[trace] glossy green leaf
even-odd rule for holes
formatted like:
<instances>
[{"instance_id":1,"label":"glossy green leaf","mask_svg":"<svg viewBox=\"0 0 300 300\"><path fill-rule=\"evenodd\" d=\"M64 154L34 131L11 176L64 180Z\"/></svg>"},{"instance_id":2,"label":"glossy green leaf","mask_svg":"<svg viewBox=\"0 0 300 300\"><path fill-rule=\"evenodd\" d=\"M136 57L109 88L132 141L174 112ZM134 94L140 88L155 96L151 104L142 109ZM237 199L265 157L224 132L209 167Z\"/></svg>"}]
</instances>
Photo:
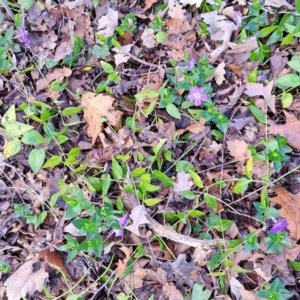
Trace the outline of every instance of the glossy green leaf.
<instances>
[{"instance_id":1,"label":"glossy green leaf","mask_svg":"<svg viewBox=\"0 0 300 300\"><path fill-rule=\"evenodd\" d=\"M242 193L246 191L248 187L248 185L250 181L246 178L239 178L233 189L233 192L236 193Z\"/></svg>"},{"instance_id":2,"label":"glossy green leaf","mask_svg":"<svg viewBox=\"0 0 300 300\"><path fill-rule=\"evenodd\" d=\"M217 203L216 199L212 196L208 194L204 194L204 200L207 205L215 211L217 211Z\"/></svg>"},{"instance_id":3,"label":"glossy green leaf","mask_svg":"<svg viewBox=\"0 0 300 300\"><path fill-rule=\"evenodd\" d=\"M45 158L45 150L41 148L39 149L32 149L29 155L28 161L31 168L34 173L37 174L40 170L44 162Z\"/></svg>"},{"instance_id":4,"label":"glossy green leaf","mask_svg":"<svg viewBox=\"0 0 300 300\"><path fill-rule=\"evenodd\" d=\"M176 106L172 103L168 103L166 107L166 109L168 113L168 114L177 119L181 119L181 116Z\"/></svg>"},{"instance_id":5,"label":"glossy green leaf","mask_svg":"<svg viewBox=\"0 0 300 300\"><path fill-rule=\"evenodd\" d=\"M47 160L45 164L41 167L44 168L46 168L55 166L59 165L62 161L62 160L61 156L53 156L48 160Z\"/></svg>"},{"instance_id":6,"label":"glossy green leaf","mask_svg":"<svg viewBox=\"0 0 300 300\"><path fill-rule=\"evenodd\" d=\"M300 85L300 79L298 75L294 74L286 74L282 76L275 81L276 85L280 88L284 90L290 88L295 88Z\"/></svg>"},{"instance_id":7,"label":"glossy green leaf","mask_svg":"<svg viewBox=\"0 0 300 300\"><path fill-rule=\"evenodd\" d=\"M293 100L293 95L290 93L283 92L282 95L282 104L283 108L287 108L292 104Z\"/></svg>"},{"instance_id":8,"label":"glossy green leaf","mask_svg":"<svg viewBox=\"0 0 300 300\"><path fill-rule=\"evenodd\" d=\"M28 145L35 145L44 143L44 139L42 135L37 131L33 129L32 130L25 132L21 141L25 144Z\"/></svg>"}]
</instances>

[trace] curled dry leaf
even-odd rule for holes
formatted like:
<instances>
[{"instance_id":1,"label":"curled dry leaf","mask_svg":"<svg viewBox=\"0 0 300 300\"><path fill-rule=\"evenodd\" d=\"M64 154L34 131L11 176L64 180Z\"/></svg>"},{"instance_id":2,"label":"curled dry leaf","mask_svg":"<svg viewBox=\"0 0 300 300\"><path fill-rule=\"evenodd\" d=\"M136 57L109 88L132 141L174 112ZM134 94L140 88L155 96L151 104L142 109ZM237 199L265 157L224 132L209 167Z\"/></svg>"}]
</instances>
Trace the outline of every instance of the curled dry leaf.
<instances>
[{"instance_id":1,"label":"curled dry leaf","mask_svg":"<svg viewBox=\"0 0 300 300\"><path fill-rule=\"evenodd\" d=\"M271 202L278 204L282 207L280 211L283 218L286 218L289 224L288 228L290 232L290 234L294 239L299 240L300 238L300 193L294 195L290 193L285 189L280 187L276 187L274 192L278 193L276 197L270 198Z\"/></svg>"},{"instance_id":2,"label":"curled dry leaf","mask_svg":"<svg viewBox=\"0 0 300 300\"><path fill-rule=\"evenodd\" d=\"M224 76L226 72L224 69L225 65L225 63L223 62L219 64L215 71L214 76L215 79L217 84L220 85L225 81L225 77Z\"/></svg>"},{"instance_id":3,"label":"curled dry leaf","mask_svg":"<svg viewBox=\"0 0 300 300\"><path fill-rule=\"evenodd\" d=\"M87 122L89 126L87 132L87 133L92 139L92 143L94 144L97 138L99 133L103 131L103 123L100 122L100 118L106 118L108 123L112 126L120 127L121 123L122 113L113 107L114 98L108 95L99 94L91 93L92 92L82 95L82 104L84 107L84 118Z\"/></svg>"},{"instance_id":4,"label":"curled dry leaf","mask_svg":"<svg viewBox=\"0 0 300 300\"><path fill-rule=\"evenodd\" d=\"M132 210L131 214L129 215L131 219L134 222L130 225L125 227L125 229L126 229L141 237L141 236L139 232L139 226L141 225L150 223L145 215L146 213L145 207L143 205L139 205L135 207Z\"/></svg>"},{"instance_id":5,"label":"curled dry leaf","mask_svg":"<svg viewBox=\"0 0 300 300\"><path fill-rule=\"evenodd\" d=\"M132 252L132 247L126 248L128 247L121 247L120 250L125 254L125 258L122 260L119 259L118 262L118 269L116 274L117 276L121 276L125 271L127 268L127 264L130 258L130 256Z\"/></svg>"},{"instance_id":6,"label":"curled dry leaf","mask_svg":"<svg viewBox=\"0 0 300 300\"><path fill-rule=\"evenodd\" d=\"M97 34L104 36L106 38L113 36L115 29L118 25L118 12L113 10L112 9L108 7L107 9L107 13L106 15L101 17L98 22L99 23L98 28Z\"/></svg>"},{"instance_id":7,"label":"curled dry leaf","mask_svg":"<svg viewBox=\"0 0 300 300\"><path fill-rule=\"evenodd\" d=\"M34 257L27 261L14 273L5 281L4 285L6 289L7 300L17 300L21 299L21 296L25 298L28 293L31 296L37 291L41 292L43 289L44 280L49 277L49 275L42 266L38 271L34 272L33 269L33 264L38 263L38 258Z\"/></svg>"},{"instance_id":8,"label":"curled dry leaf","mask_svg":"<svg viewBox=\"0 0 300 300\"><path fill-rule=\"evenodd\" d=\"M130 56L128 54L130 51L133 44L129 44L127 45L122 46L118 49L119 48L113 48L112 50L118 54L116 54L114 55L115 61L116 66L117 66L122 63L126 63L130 58Z\"/></svg>"}]
</instances>

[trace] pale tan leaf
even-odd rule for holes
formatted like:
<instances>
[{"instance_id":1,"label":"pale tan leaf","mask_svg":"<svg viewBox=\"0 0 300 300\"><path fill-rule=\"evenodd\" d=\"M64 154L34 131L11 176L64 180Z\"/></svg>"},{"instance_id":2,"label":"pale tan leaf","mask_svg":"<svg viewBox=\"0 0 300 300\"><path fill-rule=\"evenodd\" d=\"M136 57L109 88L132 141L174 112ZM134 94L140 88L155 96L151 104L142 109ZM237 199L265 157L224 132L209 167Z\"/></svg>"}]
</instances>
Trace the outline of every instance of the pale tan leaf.
<instances>
[{"instance_id":1,"label":"pale tan leaf","mask_svg":"<svg viewBox=\"0 0 300 300\"><path fill-rule=\"evenodd\" d=\"M286 8L293 9L294 11L294 7L291 5L285 0L266 0L265 2L265 6L268 6L280 8L280 7L285 6Z\"/></svg>"},{"instance_id":2,"label":"pale tan leaf","mask_svg":"<svg viewBox=\"0 0 300 300\"><path fill-rule=\"evenodd\" d=\"M192 188L193 183L191 179L191 175L190 174L186 174L184 171L180 171L177 175L177 180L175 184L174 182L174 192L176 193L180 193L181 191L190 190L191 186Z\"/></svg>"},{"instance_id":3,"label":"pale tan leaf","mask_svg":"<svg viewBox=\"0 0 300 300\"><path fill-rule=\"evenodd\" d=\"M123 260L119 259L118 262L118 269L116 274L117 276L121 276L127 268L127 264L130 258L130 256L132 252L132 247L126 248L128 247L121 247L120 250L124 253L126 257Z\"/></svg>"},{"instance_id":4,"label":"pale tan leaf","mask_svg":"<svg viewBox=\"0 0 300 300\"><path fill-rule=\"evenodd\" d=\"M223 62L219 64L215 71L214 76L215 79L217 84L220 85L225 81L225 77L224 76L226 72L224 69L225 65L225 63Z\"/></svg>"},{"instance_id":5,"label":"pale tan leaf","mask_svg":"<svg viewBox=\"0 0 300 300\"><path fill-rule=\"evenodd\" d=\"M228 140L227 142L228 148L230 152L230 155L234 157L235 159L236 160L244 162L247 158L249 158L251 153L246 142L242 140L234 140L232 141Z\"/></svg>"},{"instance_id":6,"label":"pale tan leaf","mask_svg":"<svg viewBox=\"0 0 300 300\"><path fill-rule=\"evenodd\" d=\"M206 28L210 33L211 35L215 34L218 30L218 24L221 20L225 20L226 18L225 16L221 15L219 15L217 10L214 10L214 11L206 13L202 13L201 16L203 19L204 23L205 23L210 26Z\"/></svg>"},{"instance_id":7,"label":"pale tan leaf","mask_svg":"<svg viewBox=\"0 0 300 300\"><path fill-rule=\"evenodd\" d=\"M101 17L98 22L97 34L104 36L106 38L113 36L115 29L118 25L118 11L115 11L108 7L107 9L107 13L106 15Z\"/></svg>"},{"instance_id":8,"label":"pale tan leaf","mask_svg":"<svg viewBox=\"0 0 300 300\"><path fill-rule=\"evenodd\" d=\"M44 280L49 277L49 275L42 266L37 272L33 272L33 264L39 261L36 257L34 257L27 261L15 272L5 281L4 285L6 289L6 293L8 300L18 300L22 297L26 297L27 293L31 296L37 291L41 292L43 289Z\"/></svg>"},{"instance_id":9,"label":"pale tan leaf","mask_svg":"<svg viewBox=\"0 0 300 300\"><path fill-rule=\"evenodd\" d=\"M139 226L141 225L150 223L146 217L145 215L146 213L145 207L143 205L139 205L135 207L134 207L130 215L129 215L133 223L130 225L125 227L125 229L126 229L141 237L140 233L139 232Z\"/></svg>"},{"instance_id":10,"label":"pale tan leaf","mask_svg":"<svg viewBox=\"0 0 300 300\"><path fill-rule=\"evenodd\" d=\"M196 7L200 7L201 3L202 5L203 0L180 0L178 1L184 5L184 6L187 5L196 5Z\"/></svg>"},{"instance_id":11,"label":"pale tan leaf","mask_svg":"<svg viewBox=\"0 0 300 300\"><path fill-rule=\"evenodd\" d=\"M165 283L163 286L163 292L167 299L172 300L182 300L184 299L181 292L178 290L176 288L174 284L175 283L169 282L171 283Z\"/></svg>"},{"instance_id":12,"label":"pale tan leaf","mask_svg":"<svg viewBox=\"0 0 300 300\"><path fill-rule=\"evenodd\" d=\"M177 2L175 6L171 9L170 8L168 13L169 15L172 19L178 19L182 21L182 22L186 20L185 14L185 10L182 9L182 5L181 5Z\"/></svg>"},{"instance_id":13,"label":"pale tan leaf","mask_svg":"<svg viewBox=\"0 0 300 300\"><path fill-rule=\"evenodd\" d=\"M58 61L63 59L65 58L72 53L72 44L69 42L62 42L56 49L55 55L54 57L54 61Z\"/></svg>"},{"instance_id":14,"label":"pale tan leaf","mask_svg":"<svg viewBox=\"0 0 300 300\"><path fill-rule=\"evenodd\" d=\"M130 58L130 56L128 54L130 51L133 44L129 44L127 45L122 46L118 49L119 48L113 48L112 50L118 54L116 54L114 55L115 61L116 66L117 66L122 63L126 63Z\"/></svg>"},{"instance_id":15,"label":"pale tan leaf","mask_svg":"<svg viewBox=\"0 0 300 300\"><path fill-rule=\"evenodd\" d=\"M256 37L251 37L251 38L244 40L243 39L241 44L238 44L230 42L228 43L229 47L233 50L231 50L226 53L236 53L251 52L258 48L259 47Z\"/></svg>"},{"instance_id":16,"label":"pale tan leaf","mask_svg":"<svg viewBox=\"0 0 300 300\"><path fill-rule=\"evenodd\" d=\"M158 2L158 0L146 0L145 3L144 11L149 10L147 9L151 8L154 3Z\"/></svg>"},{"instance_id":17,"label":"pale tan leaf","mask_svg":"<svg viewBox=\"0 0 300 300\"><path fill-rule=\"evenodd\" d=\"M245 85L246 90L243 92L247 95L251 97L263 95L264 99L268 101L271 95L274 84L273 80L272 82L271 80L267 86L263 86L263 85L264 84L247 82L246 87Z\"/></svg>"},{"instance_id":18,"label":"pale tan leaf","mask_svg":"<svg viewBox=\"0 0 300 300\"><path fill-rule=\"evenodd\" d=\"M155 37L154 31L153 29L145 28L142 35L141 34L141 38L143 41L143 46L147 47L148 48L152 48L156 46L157 44Z\"/></svg>"},{"instance_id":19,"label":"pale tan leaf","mask_svg":"<svg viewBox=\"0 0 300 300\"><path fill-rule=\"evenodd\" d=\"M111 126L120 127L122 115L122 112L116 110L113 106L115 99L109 95L97 94L89 92L89 93L82 95L82 104L84 107L84 118L87 122L89 126L87 132L87 133L92 139L92 143L94 144L97 138L99 133L103 130L103 125L100 121L100 118L106 118Z\"/></svg>"},{"instance_id":20,"label":"pale tan leaf","mask_svg":"<svg viewBox=\"0 0 300 300\"><path fill-rule=\"evenodd\" d=\"M191 123L185 128L189 131L193 133L197 134L204 131L205 127L204 125L206 121L204 118L201 118L199 121L191 120Z\"/></svg>"}]
</instances>

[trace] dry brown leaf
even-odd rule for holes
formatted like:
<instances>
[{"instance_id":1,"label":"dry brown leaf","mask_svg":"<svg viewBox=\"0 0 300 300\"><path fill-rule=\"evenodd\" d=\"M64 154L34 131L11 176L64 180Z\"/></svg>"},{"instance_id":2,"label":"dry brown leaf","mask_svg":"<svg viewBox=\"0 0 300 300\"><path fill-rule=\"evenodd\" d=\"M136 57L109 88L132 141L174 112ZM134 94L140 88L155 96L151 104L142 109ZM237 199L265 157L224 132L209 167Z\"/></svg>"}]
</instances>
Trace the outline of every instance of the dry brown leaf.
<instances>
[{"instance_id":1,"label":"dry brown leaf","mask_svg":"<svg viewBox=\"0 0 300 300\"><path fill-rule=\"evenodd\" d=\"M251 153L246 142L242 140L234 140L232 141L228 140L227 142L228 148L230 152L230 155L234 157L236 161L237 160L243 162L245 162L246 159L249 158Z\"/></svg>"},{"instance_id":2,"label":"dry brown leaf","mask_svg":"<svg viewBox=\"0 0 300 300\"><path fill-rule=\"evenodd\" d=\"M280 187L275 187L275 191L278 195L276 197L270 198L271 202L281 205L281 209L280 210L282 217L286 218L289 224L288 228L290 232L290 234L294 239L299 240L300 238L300 193L294 195L290 193L285 189Z\"/></svg>"},{"instance_id":3,"label":"dry brown leaf","mask_svg":"<svg viewBox=\"0 0 300 300\"><path fill-rule=\"evenodd\" d=\"M110 37L114 34L115 30L115 29L118 25L118 11L115 11L108 7L107 9L107 13L106 15L101 17L98 22L97 34L104 36L106 38Z\"/></svg>"},{"instance_id":4,"label":"dry brown leaf","mask_svg":"<svg viewBox=\"0 0 300 300\"><path fill-rule=\"evenodd\" d=\"M182 30L182 21L179 19L172 19L170 20L165 22L165 24L168 28L168 34L180 34Z\"/></svg>"},{"instance_id":5,"label":"dry brown leaf","mask_svg":"<svg viewBox=\"0 0 300 300\"><path fill-rule=\"evenodd\" d=\"M217 84L220 85L225 81L225 77L224 76L226 72L224 69L225 65L225 63L223 62L219 64L215 71L214 75L213 75L215 79Z\"/></svg>"},{"instance_id":6,"label":"dry brown leaf","mask_svg":"<svg viewBox=\"0 0 300 300\"><path fill-rule=\"evenodd\" d=\"M169 15L172 19L178 19L182 21L183 23L186 19L185 14L185 10L182 9L182 5L181 5L177 2L175 6L171 9L170 8L168 13Z\"/></svg>"},{"instance_id":7,"label":"dry brown leaf","mask_svg":"<svg viewBox=\"0 0 300 300\"><path fill-rule=\"evenodd\" d=\"M184 171L180 171L177 175L177 180L175 184L174 185L174 191L175 193L179 193L182 191L190 190L191 186L192 188L193 183L191 179L191 175L190 174L186 174Z\"/></svg>"},{"instance_id":8,"label":"dry brown leaf","mask_svg":"<svg viewBox=\"0 0 300 300\"><path fill-rule=\"evenodd\" d=\"M155 125L158 130L158 137L164 137L171 141L173 141L174 137L175 129L176 129L175 124L174 122L167 122L169 123L159 124L159 123Z\"/></svg>"},{"instance_id":9,"label":"dry brown leaf","mask_svg":"<svg viewBox=\"0 0 300 300\"><path fill-rule=\"evenodd\" d=\"M158 2L158 0L146 0L145 3L144 11L149 10L147 9L151 8L154 3Z\"/></svg>"},{"instance_id":10,"label":"dry brown leaf","mask_svg":"<svg viewBox=\"0 0 300 300\"><path fill-rule=\"evenodd\" d=\"M55 80L60 80L62 81L65 77L69 77L72 73L72 70L64 67L65 68L55 68L53 72L51 74L50 72L45 76L45 80L44 78L42 78L36 81L36 92L37 92L48 89L50 83Z\"/></svg>"},{"instance_id":11,"label":"dry brown leaf","mask_svg":"<svg viewBox=\"0 0 300 300\"><path fill-rule=\"evenodd\" d=\"M256 179L261 179L269 174L270 175L274 173L275 171L275 169L273 167L273 163L269 164L263 161L258 161L254 160L253 163L253 165L251 173L254 177Z\"/></svg>"},{"instance_id":12,"label":"dry brown leaf","mask_svg":"<svg viewBox=\"0 0 300 300\"><path fill-rule=\"evenodd\" d=\"M277 133L287 138L288 139L287 143L292 147L295 149L300 149L300 123L296 117L292 114L285 111L284 112L286 119L286 123L283 125L281 125L273 123L268 127L268 130L269 134L273 134L276 135Z\"/></svg>"},{"instance_id":13,"label":"dry brown leaf","mask_svg":"<svg viewBox=\"0 0 300 300\"><path fill-rule=\"evenodd\" d=\"M206 121L204 118L201 118L199 121L191 120L190 124L186 128L187 130L196 134L197 134L204 131L205 127L204 125Z\"/></svg>"},{"instance_id":14,"label":"dry brown leaf","mask_svg":"<svg viewBox=\"0 0 300 300\"><path fill-rule=\"evenodd\" d=\"M114 108L113 104L115 100L110 95L97 94L89 92L89 93L82 95L82 104L84 107L84 118L87 122L89 126L87 132L88 136L92 137L92 143L94 144L97 138L99 133L103 130L103 123L100 122L99 118L106 118L111 126L120 127L121 123L122 113Z\"/></svg>"},{"instance_id":15,"label":"dry brown leaf","mask_svg":"<svg viewBox=\"0 0 300 300\"><path fill-rule=\"evenodd\" d=\"M281 8L279 7L285 6L285 7L290 9L294 9L295 8L291 5L285 0L266 0L265 2L265 6L271 6Z\"/></svg>"},{"instance_id":16,"label":"dry brown leaf","mask_svg":"<svg viewBox=\"0 0 300 300\"><path fill-rule=\"evenodd\" d=\"M274 83L272 80L268 85L264 87L263 85L264 84L247 82L247 83L245 87L247 89L243 92L250 97L252 97L262 95L266 101L268 101L271 95L274 84Z\"/></svg>"},{"instance_id":17,"label":"dry brown leaf","mask_svg":"<svg viewBox=\"0 0 300 300\"><path fill-rule=\"evenodd\" d=\"M258 48L259 46L257 42L256 37L252 37L248 39L242 41L242 44L238 44L230 42L228 43L229 47L233 50L231 50L226 53L236 53L251 52Z\"/></svg>"},{"instance_id":18,"label":"dry brown leaf","mask_svg":"<svg viewBox=\"0 0 300 300\"><path fill-rule=\"evenodd\" d=\"M145 28L142 35L141 34L141 38L143 41L143 46L147 47L148 48L152 48L156 46L157 44L155 36L154 31L153 29Z\"/></svg>"},{"instance_id":19,"label":"dry brown leaf","mask_svg":"<svg viewBox=\"0 0 300 300\"><path fill-rule=\"evenodd\" d=\"M114 55L115 61L116 66L120 65L119 64L127 62L130 58L130 56L126 53L129 53L133 44L129 44L127 45L122 46L118 49L119 48L113 48L112 50L118 54L116 54Z\"/></svg>"},{"instance_id":20,"label":"dry brown leaf","mask_svg":"<svg viewBox=\"0 0 300 300\"><path fill-rule=\"evenodd\" d=\"M271 69L273 77L277 77L284 68L285 67L287 62L288 62L288 57L289 53L286 51L281 51L281 53L278 47L275 51L275 53L270 57Z\"/></svg>"},{"instance_id":21,"label":"dry brown leaf","mask_svg":"<svg viewBox=\"0 0 300 300\"><path fill-rule=\"evenodd\" d=\"M65 58L72 53L72 44L69 42L62 42L56 49L55 55L54 57L54 61L58 61L63 59Z\"/></svg>"},{"instance_id":22,"label":"dry brown leaf","mask_svg":"<svg viewBox=\"0 0 300 300\"><path fill-rule=\"evenodd\" d=\"M176 289L175 285L171 282L169 283L165 283L163 286L163 292L167 299L172 300L182 300L184 299L180 291Z\"/></svg>"},{"instance_id":23,"label":"dry brown leaf","mask_svg":"<svg viewBox=\"0 0 300 300\"><path fill-rule=\"evenodd\" d=\"M161 284L165 284L167 281L167 272L159 268L155 271L150 269L145 269L139 268L137 269L136 269L134 274L140 278L147 281L152 281L157 282Z\"/></svg>"},{"instance_id":24,"label":"dry brown leaf","mask_svg":"<svg viewBox=\"0 0 300 300\"><path fill-rule=\"evenodd\" d=\"M121 276L127 268L127 264L130 258L130 256L132 252L132 247L126 248L128 247L121 247L120 249L125 255L125 257L123 261L119 259L118 262L118 269L116 274L117 276Z\"/></svg>"},{"instance_id":25,"label":"dry brown leaf","mask_svg":"<svg viewBox=\"0 0 300 300\"><path fill-rule=\"evenodd\" d=\"M4 285L6 289L6 293L8 300L20 300L21 296L26 297L27 293L31 296L37 291L42 292L43 288L44 280L49 277L49 275L42 266L37 272L33 272L33 264L38 262L38 258L34 257L27 261L15 272L5 281Z\"/></svg>"},{"instance_id":26,"label":"dry brown leaf","mask_svg":"<svg viewBox=\"0 0 300 300\"><path fill-rule=\"evenodd\" d=\"M245 270L239 266L239 263L242 261L248 260L252 255L252 253L250 252L245 252L244 250L244 246L242 245L238 247L237 251L230 256L233 261L232 269L240 269ZM239 277L238 276L238 273L230 271L231 276L235 278Z\"/></svg>"},{"instance_id":27,"label":"dry brown leaf","mask_svg":"<svg viewBox=\"0 0 300 300\"><path fill-rule=\"evenodd\" d=\"M139 226L141 225L150 223L146 217L145 215L146 213L145 207L143 205L139 205L135 207L132 210L131 214L129 215L132 221L132 224L128 226L125 227L125 230L126 229L141 237L140 233L139 232Z\"/></svg>"}]
</instances>

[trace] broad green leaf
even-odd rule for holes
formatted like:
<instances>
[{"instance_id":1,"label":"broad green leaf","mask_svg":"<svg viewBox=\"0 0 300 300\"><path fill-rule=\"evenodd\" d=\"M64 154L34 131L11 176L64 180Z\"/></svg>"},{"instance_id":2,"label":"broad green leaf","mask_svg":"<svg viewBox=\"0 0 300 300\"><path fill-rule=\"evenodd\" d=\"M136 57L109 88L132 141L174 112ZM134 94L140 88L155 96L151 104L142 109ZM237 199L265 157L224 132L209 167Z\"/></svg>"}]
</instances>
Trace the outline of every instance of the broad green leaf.
<instances>
[{"instance_id":1,"label":"broad green leaf","mask_svg":"<svg viewBox=\"0 0 300 300\"><path fill-rule=\"evenodd\" d=\"M135 169L131 172L132 177L134 178L142 175L145 174L146 171L145 168L139 167Z\"/></svg>"},{"instance_id":2,"label":"broad green leaf","mask_svg":"<svg viewBox=\"0 0 300 300\"><path fill-rule=\"evenodd\" d=\"M53 156L48 160L47 160L45 164L41 167L44 168L46 168L55 166L59 165L62 161L62 160L61 156Z\"/></svg>"},{"instance_id":3,"label":"broad green leaf","mask_svg":"<svg viewBox=\"0 0 300 300\"><path fill-rule=\"evenodd\" d=\"M294 269L298 271L300 271L300 263L298 262L289 260L288 262L290 266Z\"/></svg>"},{"instance_id":4,"label":"broad green leaf","mask_svg":"<svg viewBox=\"0 0 300 300\"><path fill-rule=\"evenodd\" d=\"M45 211L43 212L42 213L38 215L37 220L34 224L35 230L37 229L40 224L44 221L47 215L47 212Z\"/></svg>"},{"instance_id":5,"label":"broad green leaf","mask_svg":"<svg viewBox=\"0 0 300 300\"><path fill-rule=\"evenodd\" d=\"M107 73L111 73L113 72L113 68L110 64L103 61L101 61L101 65L105 72Z\"/></svg>"},{"instance_id":6,"label":"broad green leaf","mask_svg":"<svg viewBox=\"0 0 300 300\"><path fill-rule=\"evenodd\" d=\"M249 108L250 110L257 120L263 123L267 122L266 121L266 114L263 114L260 109L254 106L255 105L250 105Z\"/></svg>"},{"instance_id":7,"label":"broad green leaf","mask_svg":"<svg viewBox=\"0 0 300 300\"><path fill-rule=\"evenodd\" d=\"M300 83L300 77L295 74L286 74L277 79L275 82L278 87L284 90L290 88L296 88Z\"/></svg>"},{"instance_id":8,"label":"broad green leaf","mask_svg":"<svg viewBox=\"0 0 300 300\"><path fill-rule=\"evenodd\" d=\"M292 104L293 100L293 95L290 93L283 92L282 95L282 104L283 108L287 108Z\"/></svg>"},{"instance_id":9,"label":"broad green leaf","mask_svg":"<svg viewBox=\"0 0 300 300\"><path fill-rule=\"evenodd\" d=\"M111 182L111 178L109 174L108 173L101 175L101 181L100 179L102 190L103 195L106 196L108 192Z\"/></svg>"},{"instance_id":10,"label":"broad green leaf","mask_svg":"<svg viewBox=\"0 0 300 300\"><path fill-rule=\"evenodd\" d=\"M299 15L300 13L300 0L296 0L296 7L295 5L296 11Z\"/></svg>"},{"instance_id":11,"label":"broad green leaf","mask_svg":"<svg viewBox=\"0 0 300 300\"><path fill-rule=\"evenodd\" d=\"M115 158L113 156L112 158L112 171L114 176L116 180L119 180L123 178L123 172L122 168Z\"/></svg>"},{"instance_id":12,"label":"broad green leaf","mask_svg":"<svg viewBox=\"0 0 300 300\"><path fill-rule=\"evenodd\" d=\"M210 269L211 271L215 269L220 262L224 259L224 256L222 252L217 252L213 254L210 260Z\"/></svg>"},{"instance_id":13,"label":"broad green leaf","mask_svg":"<svg viewBox=\"0 0 300 300\"><path fill-rule=\"evenodd\" d=\"M71 116L83 110L84 107L82 106L78 106L76 107L69 107L63 110L63 114L66 116Z\"/></svg>"},{"instance_id":14,"label":"broad green leaf","mask_svg":"<svg viewBox=\"0 0 300 300\"><path fill-rule=\"evenodd\" d=\"M31 168L34 173L37 174L40 170L44 162L45 158L45 150L41 148L39 149L32 149L29 155L28 161Z\"/></svg>"},{"instance_id":15,"label":"broad green leaf","mask_svg":"<svg viewBox=\"0 0 300 300\"><path fill-rule=\"evenodd\" d=\"M14 137L21 136L21 135L26 133L26 132L30 131L35 127L33 127L30 125L25 124L15 121L14 122L10 122L6 123L6 135L10 137Z\"/></svg>"},{"instance_id":16,"label":"broad green leaf","mask_svg":"<svg viewBox=\"0 0 300 300\"><path fill-rule=\"evenodd\" d=\"M249 181L250 183L249 179L245 178L239 178L233 189L233 192L236 193L242 193L246 191L248 187Z\"/></svg>"},{"instance_id":17,"label":"broad green leaf","mask_svg":"<svg viewBox=\"0 0 300 300\"><path fill-rule=\"evenodd\" d=\"M298 72L300 72L300 58L297 54L297 56L293 56L293 58L287 63L290 67Z\"/></svg>"},{"instance_id":18,"label":"broad green leaf","mask_svg":"<svg viewBox=\"0 0 300 300\"><path fill-rule=\"evenodd\" d=\"M18 153L21 149L21 141L19 139L15 139L13 140L8 142L4 150L4 156L8 158Z\"/></svg>"},{"instance_id":19,"label":"broad green leaf","mask_svg":"<svg viewBox=\"0 0 300 300\"><path fill-rule=\"evenodd\" d=\"M195 283L193 287L192 294L192 300L209 300L212 293L213 292L205 288L204 284Z\"/></svg>"},{"instance_id":20,"label":"broad green leaf","mask_svg":"<svg viewBox=\"0 0 300 300\"><path fill-rule=\"evenodd\" d=\"M256 67L249 75L248 78L248 82L255 83L257 82L257 72L258 74L257 69Z\"/></svg>"},{"instance_id":21,"label":"broad green leaf","mask_svg":"<svg viewBox=\"0 0 300 300\"><path fill-rule=\"evenodd\" d=\"M168 114L177 119L181 119L181 116L177 108L174 104L170 103L168 105L167 103L166 109L168 113Z\"/></svg>"},{"instance_id":22,"label":"broad green leaf","mask_svg":"<svg viewBox=\"0 0 300 300\"><path fill-rule=\"evenodd\" d=\"M223 220L219 221L216 225L217 226L215 226L218 231L223 232L227 230L233 223L233 221L227 220Z\"/></svg>"},{"instance_id":23,"label":"broad green leaf","mask_svg":"<svg viewBox=\"0 0 300 300\"><path fill-rule=\"evenodd\" d=\"M189 200L193 200L195 199L195 195L192 191L186 190L184 191L182 191L178 194L181 194L179 195Z\"/></svg>"},{"instance_id":24,"label":"broad green leaf","mask_svg":"<svg viewBox=\"0 0 300 300\"><path fill-rule=\"evenodd\" d=\"M34 1L32 0L18 0L18 4L24 9L28 9L32 6Z\"/></svg>"},{"instance_id":25,"label":"broad green leaf","mask_svg":"<svg viewBox=\"0 0 300 300\"><path fill-rule=\"evenodd\" d=\"M162 201L160 200L162 199L156 198L150 198L145 200L144 199L144 203L148 206L153 206Z\"/></svg>"},{"instance_id":26,"label":"broad green leaf","mask_svg":"<svg viewBox=\"0 0 300 300\"><path fill-rule=\"evenodd\" d=\"M212 196L208 194L204 194L204 199L205 203L215 211L217 211L217 203L216 199Z\"/></svg>"},{"instance_id":27,"label":"broad green leaf","mask_svg":"<svg viewBox=\"0 0 300 300\"><path fill-rule=\"evenodd\" d=\"M203 188L203 183L199 175L193 171L192 170L188 170L188 172L191 176L195 185L200 188Z\"/></svg>"},{"instance_id":28,"label":"broad green leaf","mask_svg":"<svg viewBox=\"0 0 300 300\"><path fill-rule=\"evenodd\" d=\"M168 36L169 35L165 32L158 32L156 35L156 39L158 43L163 43Z\"/></svg>"},{"instance_id":29,"label":"broad green leaf","mask_svg":"<svg viewBox=\"0 0 300 300\"><path fill-rule=\"evenodd\" d=\"M188 213L189 216L193 218L199 218L205 215L205 213L201 211L197 210L189 210Z\"/></svg>"},{"instance_id":30,"label":"broad green leaf","mask_svg":"<svg viewBox=\"0 0 300 300\"><path fill-rule=\"evenodd\" d=\"M152 172L152 176L156 179L160 181L165 187L172 187L174 183L174 182L171 178L167 176L163 173L157 170L155 170Z\"/></svg>"},{"instance_id":31,"label":"broad green leaf","mask_svg":"<svg viewBox=\"0 0 300 300\"><path fill-rule=\"evenodd\" d=\"M259 37L262 38L263 38L267 36L273 32L273 31L277 29L277 25L275 26L269 26L264 28L259 31Z\"/></svg>"},{"instance_id":32,"label":"broad green leaf","mask_svg":"<svg viewBox=\"0 0 300 300\"><path fill-rule=\"evenodd\" d=\"M292 42L293 38L294 38L292 34L288 34L283 40L282 39L281 46L290 44Z\"/></svg>"},{"instance_id":33,"label":"broad green leaf","mask_svg":"<svg viewBox=\"0 0 300 300\"><path fill-rule=\"evenodd\" d=\"M5 113L2 118L1 121L2 126L5 127L6 127L8 123L16 122L16 118L15 105L12 105Z\"/></svg>"},{"instance_id":34,"label":"broad green leaf","mask_svg":"<svg viewBox=\"0 0 300 300\"><path fill-rule=\"evenodd\" d=\"M25 132L21 141L25 144L28 145L35 145L44 143L44 139L42 135L37 131L33 129L32 130Z\"/></svg>"}]
</instances>

